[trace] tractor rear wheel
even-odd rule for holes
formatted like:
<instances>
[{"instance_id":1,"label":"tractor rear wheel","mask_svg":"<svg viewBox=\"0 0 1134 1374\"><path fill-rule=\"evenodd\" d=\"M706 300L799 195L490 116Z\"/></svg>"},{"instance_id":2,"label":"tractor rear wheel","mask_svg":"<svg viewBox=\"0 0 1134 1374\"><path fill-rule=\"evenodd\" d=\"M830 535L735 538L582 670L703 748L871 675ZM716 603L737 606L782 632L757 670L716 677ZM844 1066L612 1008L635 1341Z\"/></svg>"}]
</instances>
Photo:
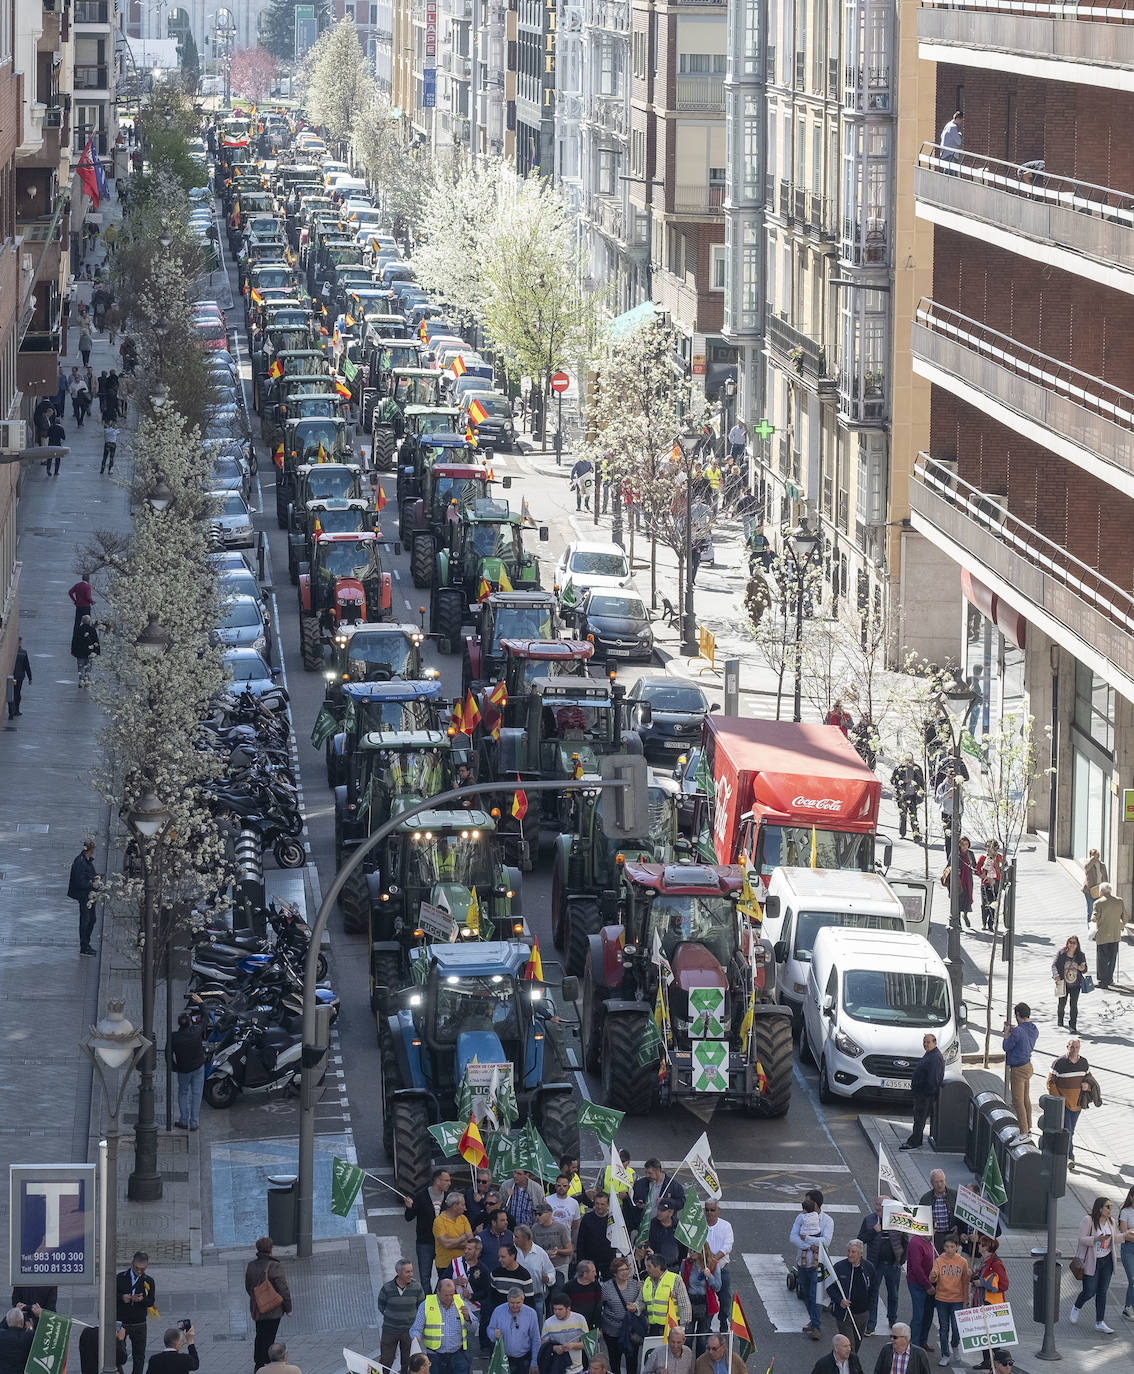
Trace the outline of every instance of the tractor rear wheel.
<instances>
[{"instance_id":1,"label":"tractor rear wheel","mask_svg":"<svg viewBox=\"0 0 1134 1374\"><path fill-rule=\"evenodd\" d=\"M571 1092L560 1092L543 1096L540 1105L540 1132L553 1157L559 1160L565 1156L579 1157L579 1139L578 1110Z\"/></svg>"},{"instance_id":2,"label":"tractor rear wheel","mask_svg":"<svg viewBox=\"0 0 1134 1374\"><path fill-rule=\"evenodd\" d=\"M370 908L369 889L366 879L366 875L360 867L351 873L339 895L339 903L343 916L343 928L346 933L357 934L366 934L369 929Z\"/></svg>"},{"instance_id":3,"label":"tractor rear wheel","mask_svg":"<svg viewBox=\"0 0 1134 1374\"><path fill-rule=\"evenodd\" d=\"M373 465L378 471L385 472L391 471L394 466L395 439L393 429L388 426L374 427L373 434Z\"/></svg>"},{"instance_id":4,"label":"tractor rear wheel","mask_svg":"<svg viewBox=\"0 0 1134 1374\"><path fill-rule=\"evenodd\" d=\"M402 966L400 956L393 951L387 950L379 950L372 955L372 982L374 987L384 987L391 993L399 990L403 984ZM384 1002L379 1002L376 996L372 996L372 1009L381 1016L384 1012Z\"/></svg>"},{"instance_id":5,"label":"tractor rear wheel","mask_svg":"<svg viewBox=\"0 0 1134 1374\"><path fill-rule=\"evenodd\" d=\"M602 925L602 919L597 899L584 897L567 899L564 922L565 954L565 970L568 975L581 976L587 965L589 950L589 937L600 932Z\"/></svg>"},{"instance_id":6,"label":"tractor rear wheel","mask_svg":"<svg viewBox=\"0 0 1134 1374\"><path fill-rule=\"evenodd\" d=\"M645 1037L649 1014L645 1012L622 1012L606 1016L603 1032L601 1072L604 1104L632 1115L646 1115L653 1107L657 1081L657 1060L652 1060L645 1065L638 1064L638 1051Z\"/></svg>"},{"instance_id":7,"label":"tractor rear wheel","mask_svg":"<svg viewBox=\"0 0 1134 1374\"><path fill-rule=\"evenodd\" d=\"M746 1104L749 1115L766 1119L782 1117L789 1111L793 1071L792 1016L788 1015L759 1016L755 1018L753 1036L754 1044L753 1053L759 1061L767 1080L766 1092L758 1095Z\"/></svg>"},{"instance_id":8,"label":"tractor rear wheel","mask_svg":"<svg viewBox=\"0 0 1134 1374\"><path fill-rule=\"evenodd\" d=\"M438 648L441 653L455 653L461 648L461 629L463 622L463 592L456 588L442 588L437 592L432 627L437 636Z\"/></svg>"},{"instance_id":9,"label":"tractor rear wheel","mask_svg":"<svg viewBox=\"0 0 1134 1374\"><path fill-rule=\"evenodd\" d=\"M387 1104L392 1122L392 1150L396 1183L403 1193L410 1195L429 1184L432 1172L432 1156L433 1138L428 1131L429 1120L425 1101L417 1097L396 1099Z\"/></svg>"},{"instance_id":10,"label":"tractor rear wheel","mask_svg":"<svg viewBox=\"0 0 1134 1374\"><path fill-rule=\"evenodd\" d=\"M391 1161L394 1156L394 1147L393 1116L387 1095L398 1085L399 1076L395 1046L388 1026L380 1015L378 1021L378 1033L380 1054L382 1107L382 1135L384 1152Z\"/></svg>"},{"instance_id":11,"label":"tractor rear wheel","mask_svg":"<svg viewBox=\"0 0 1134 1374\"><path fill-rule=\"evenodd\" d=\"M432 534L424 533L415 533L412 537L410 549L410 564L412 581L416 589L431 587L434 563L434 546Z\"/></svg>"},{"instance_id":12,"label":"tractor rear wheel","mask_svg":"<svg viewBox=\"0 0 1134 1374\"><path fill-rule=\"evenodd\" d=\"M275 493L277 520L278 526L281 530L287 528L288 518L289 495L286 486L277 468Z\"/></svg>"},{"instance_id":13,"label":"tractor rear wheel","mask_svg":"<svg viewBox=\"0 0 1134 1374\"><path fill-rule=\"evenodd\" d=\"M301 652L303 666L306 671L316 671L321 668L323 661L323 647L318 619L316 615L300 613L300 630Z\"/></svg>"},{"instance_id":14,"label":"tractor rear wheel","mask_svg":"<svg viewBox=\"0 0 1134 1374\"><path fill-rule=\"evenodd\" d=\"M414 531L415 521L415 501L412 497L403 500L399 498L399 537L404 545L410 542Z\"/></svg>"},{"instance_id":15,"label":"tractor rear wheel","mask_svg":"<svg viewBox=\"0 0 1134 1374\"><path fill-rule=\"evenodd\" d=\"M363 431L367 433L372 433L376 395L373 389L364 389L362 396L361 419Z\"/></svg>"}]
</instances>

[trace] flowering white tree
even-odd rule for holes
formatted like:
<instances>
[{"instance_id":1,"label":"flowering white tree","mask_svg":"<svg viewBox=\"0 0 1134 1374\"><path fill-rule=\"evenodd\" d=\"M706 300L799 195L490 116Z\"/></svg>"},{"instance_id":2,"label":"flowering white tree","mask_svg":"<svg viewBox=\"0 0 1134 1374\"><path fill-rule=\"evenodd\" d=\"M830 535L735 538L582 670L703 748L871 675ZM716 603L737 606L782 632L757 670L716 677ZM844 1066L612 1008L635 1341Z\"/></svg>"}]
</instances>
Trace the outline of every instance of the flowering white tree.
<instances>
[{"instance_id":1,"label":"flowering white tree","mask_svg":"<svg viewBox=\"0 0 1134 1374\"><path fill-rule=\"evenodd\" d=\"M345 18L336 25L324 31L308 55L305 70L304 104L311 120L322 127L333 142L343 145L350 140L356 113L369 107L375 96L376 88L365 54L360 44L353 19Z\"/></svg>"},{"instance_id":2,"label":"flowering white tree","mask_svg":"<svg viewBox=\"0 0 1134 1374\"><path fill-rule=\"evenodd\" d=\"M377 188L382 209L389 215L396 232L403 227L415 238L419 237L423 225L428 222L425 208L434 180L434 159L430 145L405 138L401 120L384 96L376 92L368 104L356 111L352 135L352 146L355 156L373 185Z\"/></svg>"}]
</instances>

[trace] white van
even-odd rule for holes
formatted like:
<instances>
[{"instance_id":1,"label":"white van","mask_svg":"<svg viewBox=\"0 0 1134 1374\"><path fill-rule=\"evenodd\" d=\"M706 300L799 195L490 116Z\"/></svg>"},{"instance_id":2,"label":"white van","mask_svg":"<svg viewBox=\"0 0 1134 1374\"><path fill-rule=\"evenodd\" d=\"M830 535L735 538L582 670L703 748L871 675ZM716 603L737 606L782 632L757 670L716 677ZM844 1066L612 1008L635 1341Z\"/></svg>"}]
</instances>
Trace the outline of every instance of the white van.
<instances>
[{"instance_id":1,"label":"white van","mask_svg":"<svg viewBox=\"0 0 1134 1374\"><path fill-rule=\"evenodd\" d=\"M772 871L763 913L762 934L775 945L776 977L779 1000L793 1010L793 1029L799 1033L814 940L821 930L832 927L887 931L909 931L928 938L933 882L925 879L888 879L876 873L835 869L817 869L780 866Z\"/></svg>"},{"instance_id":2,"label":"white van","mask_svg":"<svg viewBox=\"0 0 1134 1374\"><path fill-rule=\"evenodd\" d=\"M804 1004L801 1056L810 1055L819 1067L821 1101L866 1095L908 1100L913 1069L924 1053L922 1039L926 1033L934 1034L945 1060L947 1080L961 1078L959 1031L967 1013L964 1004L955 1010L945 964L923 937L907 932L828 928L820 931L814 941Z\"/></svg>"}]
</instances>

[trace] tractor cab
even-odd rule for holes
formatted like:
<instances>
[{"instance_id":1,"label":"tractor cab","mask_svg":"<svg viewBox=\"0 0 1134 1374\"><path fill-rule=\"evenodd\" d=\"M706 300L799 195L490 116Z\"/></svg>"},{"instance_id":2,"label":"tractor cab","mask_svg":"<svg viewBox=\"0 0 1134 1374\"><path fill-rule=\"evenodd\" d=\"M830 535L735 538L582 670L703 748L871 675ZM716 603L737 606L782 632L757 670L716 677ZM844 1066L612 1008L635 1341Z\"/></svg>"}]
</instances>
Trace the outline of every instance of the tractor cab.
<instances>
[{"instance_id":1,"label":"tractor cab","mask_svg":"<svg viewBox=\"0 0 1134 1374\"><path fill-rule=\"evenodd\" d=\"M329 464L301 465L297 472L296 498L288 508L288 554L289 574L294 584L303 564L310 564L312 542L316 536L324 533L333 534L378 529L378 517L371 500L360 495L322 495L327 488L350 492L359 490L357 465ZM323 483L314 475L324 468L335 468L337 480Z\"/></svg>"},{"instance_id":2,"label":"tractor cab","mask_svg":"<svg viewBox=\"0 0 1134 1374\"><path fill-rule=\"evenodd\" d=\"M324 462L300 465L296 470L296 497L298 503L304 504L310 501L325 501L335 499L355 499L362 498L361 467L354 463Z\"/></svg>"},{"instance_id":3,"label":"tractor cab","mask_svg":"<svg viewBox=\"0 0 1134 1374\"><path fill-rule=\"evenodd\" d=\"M396 367L390 371L388 393L399 406L403 408L411 405L438 406L443 402L440 392L440 375L435 369L418 367Z\"/></svg>"},{"instance_id":4,"label":"tractor cab","mask_svg":"<svg viewBox=\"0 0 1134 1374\"><path fill-rule=\"evenodd\" d=\"M553 594L538 590L513 590L492 592L481 601L477 633L466 636L463 660L463 692L475 682L494 682L504 673L505 653L501 641L507 638L519 644L558 640L561 630L558 603Z\"/></svg>"},{"instance_id":5,"label":"tractor cab","mask_svg":"<svg viewBox=\"0 0 1134 1374\"><path fill-rule=\"evenodd\" d=\"M299 574L299 600L301 649L304 668L311 672L322 667L324 643L340 625L389 619L392 613L392 585L390 573L383 571L380 554L381 540L373 530L350 533L320 533L313 536L309 571Z\"/></svg>"},{"instance_id":6,"label":"tractor cab","mask_svg":"<svg viewBox=\"0 0 1134 1374\"><path fill-rule=\"evenodd\" d=\"M284 451L295 467L326 462L349 464L352 453L350 440L345 421L341 416L332 414L304 417L288 421Z\"/></svg>"},{"instance_id":7,"label":"tractor cab","mask_svg":"<svg viewBox=\"0 0 1134 1374\"><path fill-rule=\"evenodd\" d=\"M412 680L389 677L373 680L355 680L340 674L332 678L333 669L327 669L326 676L328 688L322 709L338 720L338 730L316 731L312 740L325 745L329 785L336 786L343 781L343 761L351 755L361 739L370 734L441 730L440 685L437 680ZM404 637L404 627L384 627L389 641ZM352 633L349 627L343 627L342 636L346 641L367 633L368 626ZM418 646L411 643L405 661L407 667ZM397 644L387 643L386 652L393 655L397 654ZM349 646L335 644L336 651Z\"/></svg>"},{"instance_id":8,"label":"tractor cab","mask_svg":"<svg viewBox=\"0 0 1134 1374\"><path fill-rule=\"evenodd\" d=\"M587 677L543 676L531 681L527 695L517 706L515 726L501 731L497 747L496 776L518 775L554 780L599 773L599 757L625 749L636 753L642 750L637 734L622 729L622 702L624 691L620 684ZM552 814L558 814L563 799L547 793Z\"/></svg>"},{"instance_id":9,"label":"tractor cab","mask_svg":"<svg viewBox=\"0 0 1134 1374\"><path fill-rule=\"evenodd\" d=\"M539 588L539 565L535 556L524 552L520 516L511 512L507 501L486 497L474 500L459 520L449 522L448 565L439 585L463 584L468 603L480 602L493 590L507 591L518 587ZM540 527L540 539L547 537L546 527Z\"/></svg>"},{"instance_id":10,"label":"tractor cab","mask_svg":"<svg viewBox=\"0 0 1134 1374\"><path fill-rule=\"evenodd\" d=\"M553 677L575 677L588 679L588 665L594 654L593 644L586 641L568 640L526 640L508 638L497 641L499 670L495 677L485 678L485 700L490 694L489 684L496 679L504 682L509 702L525 703L531 686L537 679ZM474 665L470 645L470 668ZM512 723L506 710L505 723Z\"/></svg>"},{"instance_id":11,"label":"tractor cab","mask_svg":"<svg viewBox=\"0 0 1134 1374\"><path fill-rule=\"evenodd\" d=\"M331 642L331 660L325 673L328 684L327 705L341 700L344 683L357 685L398 681L418 683L429 688L424 692L416 691L406 700L433 701L438 697L437 669L423 669L421 653L424 634L416 625L387 623L338 626ZM431 724L435 718L435 712L427 717Z\"/></svg>"}]
</instances>

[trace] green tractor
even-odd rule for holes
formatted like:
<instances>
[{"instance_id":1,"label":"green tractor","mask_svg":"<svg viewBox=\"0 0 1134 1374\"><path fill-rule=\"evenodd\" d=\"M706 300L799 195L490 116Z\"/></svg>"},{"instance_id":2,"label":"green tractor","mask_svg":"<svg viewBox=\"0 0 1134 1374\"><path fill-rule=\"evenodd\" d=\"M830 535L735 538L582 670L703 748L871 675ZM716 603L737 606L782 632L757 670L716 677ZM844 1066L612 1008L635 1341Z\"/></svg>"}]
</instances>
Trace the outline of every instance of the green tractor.
<instances>
[{"instance_id":1,"label":"green tractor","mask_svg":"<svg viewBox=\"0 0 1134 1374\"><path fill-rule=\"evenodd\" d=\"M514 1098L520 1123L532 1121L554 1158L579 1155L578 1112L568 1065L555 1022L555 1008L544 985L530 979L530 948L526 942L511 940L433 945L412 951L410 985L396 992L379 1023L384 1148L393 1162L397 1187L408 1195L430 1183L434 1158L441 1155L428 1126L458 1117L458 1091L467 1074L489 1091L494 1080ZM565 985L565 997L575 990Z\"/></svg>"},{"instance_id":2,"label":"green tractor","mask_svg":"<svg viewBox=\"0 0 1134 1374\"><path fill-rule=\"evenodd\" d=\"M411 578L416 588L427 588L432 585L437 563L437 550L450 541L450 525L459 520L463 511L489 496L490 484L495 480L490 469L475 461L471 449L463 453L464 445L454 436L431 436L430 442L418 451L426 459L420 496L400 502L399 536L410 551ZM511 488L511 478L506 476L500 481L503 488ZM453 445L442 443L443 439L458 440Z\"/></svg>"},{"instance_id":3,"label":"green tractor","mask_svg":"<svg viewBox=\"0 0 1134 1374\"><path fill-rule=\"evenodd\" d=\"M390 372L386 394L374 409L372 425L374 466L381 471L393 470L397 445L405 431L405 412L408 406L440 407L442 403L440 384L441 374L433 368L411 367L395 367Z\"/></svg>"},{"instance_id":4,"label":"green tractor","mask_svg":"<svg viewBox=\"0 0 1134 1374\"><path fill-rule=\"evenodd\" d=\"M782 1117L789 1110L794 1060L791 1010L775 1000L774 953L754 922L737 908L744 880L738 867L626 862L622 922L605 925L590 938L583 983L581 1029L586 1068L601 1076L603 1102L616 1110L639 1115L681 1101L710 1113L715 1106L732 1107L758 1118ZM666 971L664 1032L651 1036L664 961ZM642 1053L652 1039L657 1049Z\"/></svg>"},{"instance_id":5,"label":"green tractor","mask_svg":"<svg viewBox=\"0 0 1134 1374\"><path fill-rule=\"evenodd\" d=\"M400 338L376 333L367 324L363 340L362 356L363 384L361 395L362 426L365 432L372 433L375 409L388 393L391 373L398 368L417 368L427 348L421 340Z\"/></svg>"},{"instance_id":6,"label":"green tractor","mask_svg":"<svg viewBox=\"0 0 1134 1374\"><path fill-rule=\"evenodd\" d=\"M559 670L553 666L544 666L542 673L516 667L521 657L529 664L538 659L553 663L560 658L574 659L578 655L555 647L561 632L558 599L544 590L492 592L481 602L477 630L465 636L462 669L462 696L470 690L478 692L486 685L505 679L509 698L526 695L527 681L531 676L552 675ZM545 646L544 650L528 652L522 647L527 644ZM588 659L593 656L593 645L589 647Z\"/></svg>"},{"instance_id":7,"label":"green tractor","mask_svg":"<svg viewBox=\"0 0 1134 1374\"><path fill-rule=\"evenodd\" d=\"M539 560L523 548L521 515L511 512L506 501L478 497L455 521L447 521L447 540L438 553L430 609L430 626L442 652L458 653L462 646L462 627L467 619L479 619L478 605L494 590L532 590L540 587ZM540 542L548 541L548 527L539 527Z\"/></svg>"},{"instance_id":8,"label":"green tractor","mask_svg":"<svg viewBox=\"0 0 1134 1374\"><path fill-rule=\"evenodd\" d=\"M317 398L326 403L327 414L289 419L279 445L274 449L274 459L277 471L275 492L277 521L281 529L289 529L290 511L296 499L296 483L298 470L307 465L327 464L353 466L351 444L345 421L338 414L338 402L329 396Z\"/></svg>"}]
</instances>

